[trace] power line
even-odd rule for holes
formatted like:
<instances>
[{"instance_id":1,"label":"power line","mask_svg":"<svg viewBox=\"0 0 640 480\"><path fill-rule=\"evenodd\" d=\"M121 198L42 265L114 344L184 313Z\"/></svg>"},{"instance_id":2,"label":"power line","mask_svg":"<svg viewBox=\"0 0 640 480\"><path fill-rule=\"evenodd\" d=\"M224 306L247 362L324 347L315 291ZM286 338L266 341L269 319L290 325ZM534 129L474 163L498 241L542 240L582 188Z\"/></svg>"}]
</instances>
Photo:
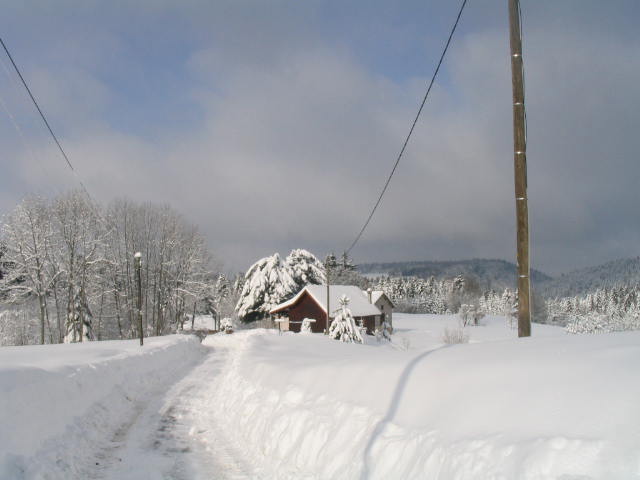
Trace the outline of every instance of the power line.
<instances>
[{"instance_id":1,"label":"power line","mask_svg":"<svg viewBox=\"0 0 640 480\"><path fill-rule=\"evenodd\" d=\"M38 104L36 100L7 47L1 37L0 42L28 94L41 117L44 123L55 142L58 148L65 160L68 167L76 178L84 193L89 201L90 208L94 211L96 218L108 227L113 227L113 222L109 217L102 214L97 204L82 181L72 164L57 137L53 131L43 112Z\"/></svg>"},{"instance_id":2,"label":"power line","mask_svg":"<svg viewBox=\"0 0 640 480\"><path fill-rule=\"evenodd\" d=\"M44 123L52 137L65 160L67 165L76 177L80 185L89 198L91 199L91 196L76 171L52 129L47 119L36 100L17 65L1 37L0 40L0 44L1 44L16 72Z\"/></svg>"},{"instance_id":3,"label":"power line","mask_svg":"<svg viewBox=\"0 0 640 480\"><path fill-rule=\"evenodd\" d=\"M42 178L54 178L50 170L46 167L46 163L42 161L42 157L36 153L36 149L32 146L32 142L29 141L15 115L12 113L8 103L0 96L0 104L7 115L18 135L20 137L25 148L28 153L33 164L37 164L40 168L45 177ZM8 79L16 89L20 89L21 86L9 69L1 55L0 57L0 64ZM51 193L59 193L57 188L55 188L51 182L46 182L46 189Z\"/></svg>"},{"instance_id":4,"label":"power line","mask_svg":"<svg viewBox=\"0 0 640 480\"><path fill-rule=\"evenodd\" d=\"M451 30L437 65L413 122L392 169L376 202L362 228L352 243L346 251L347 255L353 249L360 239L365 231L382 200L407 146L434 83L451 41L460 19L463 11L467 3L467 0L463 0L454 24Z\"/></svg>"}]
</instances>

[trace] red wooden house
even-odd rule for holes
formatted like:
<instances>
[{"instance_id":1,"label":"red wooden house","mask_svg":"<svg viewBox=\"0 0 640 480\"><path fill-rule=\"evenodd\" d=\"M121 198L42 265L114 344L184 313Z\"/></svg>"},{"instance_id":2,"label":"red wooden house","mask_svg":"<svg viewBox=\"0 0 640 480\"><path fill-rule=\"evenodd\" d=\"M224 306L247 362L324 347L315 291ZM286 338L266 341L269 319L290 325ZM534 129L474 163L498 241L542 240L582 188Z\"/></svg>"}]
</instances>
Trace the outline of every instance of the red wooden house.
<instances>
[{"instance_id":1,"label":"red wooden house","mask_svg":"<svg viewBox=\"0 0 640 480\"><path fill-rule=\"evenodd\" d=\"M316 320L312 325L312 331L318 333L323 332L326 327L326 313L327 287L323 285L309 285L302 290L293 298L273 308L270 312L273 315L288 317L289 324L288 329L299 333L302 320L307 318ZM357 323L367 327L367 333L373 333L384 319L384 313L371 300L371 296L356 286L338 285L331 285L329 296L330 317L334 318L340 308L339 298L345 294L350 300L348 307Z\"/></svg>"}]
</instances>

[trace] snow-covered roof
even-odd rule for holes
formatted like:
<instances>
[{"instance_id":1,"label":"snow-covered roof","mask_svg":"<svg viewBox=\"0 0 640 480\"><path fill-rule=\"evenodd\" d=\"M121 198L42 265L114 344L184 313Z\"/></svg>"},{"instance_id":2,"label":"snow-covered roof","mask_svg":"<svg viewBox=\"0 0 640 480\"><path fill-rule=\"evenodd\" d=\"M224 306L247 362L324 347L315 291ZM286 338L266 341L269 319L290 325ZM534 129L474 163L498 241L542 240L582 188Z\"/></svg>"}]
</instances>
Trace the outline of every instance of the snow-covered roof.
<instances>
[{"instance_id":1,"label":"snow-covered roof","mask_svg":"<svg viewBox=\"0 0 640 480\"><path fill-rule=\"evenodd\" d=\"M339 300L342 295L346 295L350 300L348 307L351 311L353 316L358 317L363 316L380 315L381 311L374 305L368 302L367 293L362 291L359 287L347 285L330 285L330 306L332 317L334 312L340 308ZM326 285L308 285L290 300L274 307L269 313L275 313L283 310L295 305L302 296L307 292L326 313Z\"/></svg>"},{"instance_id":2,"label":"snow-covered roof","mask_svg":"<svg viewBox=\"0 0 640 480\"><path fill-rule=\"evenodd\" d=\"M384 293L383 291L373 291L371 292L372 298L372 303L376 303L378 300Z\"/></svg>"},{"instance_id":3,"label":"snow-covered roof","mask_svg":"<svg viewBox=\"0 0 640 480\"><path fill-rule=\"evenodd\" d=\"M388 300L391 305L394 306L393 302L385 295L384 291L380 290L378 291L372 291L372 303L374 303L374 304L383 296L385 296Z\"/></svg>"}]
</instances>

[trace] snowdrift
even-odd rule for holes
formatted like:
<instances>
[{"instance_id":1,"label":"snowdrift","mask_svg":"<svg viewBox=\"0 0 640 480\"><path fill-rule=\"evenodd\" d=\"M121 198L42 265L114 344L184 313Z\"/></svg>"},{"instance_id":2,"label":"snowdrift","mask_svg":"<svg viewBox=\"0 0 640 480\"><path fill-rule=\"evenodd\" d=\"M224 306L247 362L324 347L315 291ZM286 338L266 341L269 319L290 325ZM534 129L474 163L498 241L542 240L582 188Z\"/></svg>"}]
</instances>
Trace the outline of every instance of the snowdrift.
<instances>
[{"instance_id":1,"label":"snowdrift","mask_svg":"<svg viewBox=\"0 0 640 480\"><path fill-rule=\"evenodd\" d=\"M77 469L86 465L99 449L109 447L108 441L126 429L126 422L131 422L149 397L173 383L184 374L185 369L202 357L204 351L196 337L176 335L145 339L145 345L140 348L138 340L94 342L81 344L0 348L0 480L81 478Z\"/></svg>"},{"instance_id":2,"label":"snowdrift","mask_svg":"<svg viewBox=\"0 0 640 480\"><path fill-rule=\"evenodd\" d=\"M476 327L486 342L398 351L387 346L345 345L320 335L278 335L264 330L206 338L205 344L229 350L231 361L212 401L216 402L224 428L236 435L238 441L258 463L272 465L272 478L393 479L425 478L436 479L538 479L640 479L640 372L640 332L575 337L547 326L537 338L490 341L486 333L496 329L495 318L489 327ZM402 317L395 322L398 332L410 338L412 329L403 328ZM504 326L501 335L515 336ZM429 328L414 332L417 339ZM426 326L431 319L422 317L421 323Z\"/></svg>"}]
</instances>

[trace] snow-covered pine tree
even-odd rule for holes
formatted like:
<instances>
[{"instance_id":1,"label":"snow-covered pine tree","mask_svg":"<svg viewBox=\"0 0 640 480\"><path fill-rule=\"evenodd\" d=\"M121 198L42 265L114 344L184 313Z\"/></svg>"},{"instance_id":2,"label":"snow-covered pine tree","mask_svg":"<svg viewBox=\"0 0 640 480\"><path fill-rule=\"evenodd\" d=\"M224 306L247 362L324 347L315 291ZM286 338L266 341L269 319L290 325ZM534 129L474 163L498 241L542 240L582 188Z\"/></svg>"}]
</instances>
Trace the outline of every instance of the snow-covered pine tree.
<instances>
[{"instance_id":1,"label":"snow-covered pine tree","mask_svg":"<svg viewBox=\"0 0 640 480\"><path fill-rule=\"evenodd\" d=\"M341 260L338 262L334 254L332 253L328 255L325 261L325 269L330 283L334 285L353 285L365 290L371 285L367 279L357 272L356 267L352 262L346 252L341 256Z\"/></svg>"},{"instance_id":2,"label":"snow-covered pine tree","mask_svg":"<svg viewBox=\"0 0 640 480\"><path fill-rule=\"evenodd\" d=\"M355 271L357 267L353 263L350 258L347 252L343 252L342 256L341 257L341 268L345 271Z\"/></svg>"},{"instance_id":3,"label":"snow-covered pine tree","mask_svg":"<svg viewBox=\"0 0 640 480\"><path fill-rule=\"evenodd\" d=\"M278 253L260 260L250 267L244 278L244 284L236 308L237 316L247 323L266 317L271 308L291 298L307 285L312 284L321 284L325 282L325 277L323 265L314 255L304 249L294 249L283 262Z\"/></svg>"},{"instance_id":4,"label":"snow-covered pine tree","mask_svg":"<svg viewBox=\"0 0 640 480\"><path fill-rule=\"evenodd\" d=\"M289 293L294 296L299 290L310 284L318 285L326 283L325 269L324 265L318 258L308 251L303 249L293 249L285 260L284 267L290 271L290 275L295 283L295 291Z\"/></svg>"},{"instance_id":5,"label":"snow-covered pine tree","mask_svg":"<svg viewBox=\"0 0 640 480\"><path fill-rule=\"evenodd\" d=\"M295 290L297 284L291 276L288 268L284 268L279 254L275 253L274 255L260 259L250 267L245 275L244 284L240 297L236 306L236 311L239 318L246 322L252 322L266 317L271 309L282 301L290 292Z\"/></svg>"},{"instance_id":6,"label":"snow-covered pine tree","mask_svg":"<svg viewBox=\"0 0 640 480\"><path fill-rule=\"evenodd\" d=\"M337 260L334 254L332 253L331 253L326 256L324 264L326 270L332 270L337 268L338 264L337 265Z\"/></svg>"},{"instance_id":7,"label":"snow-covered pine tree","mask_svg":"<svg viewBox=\"0 0 640 480\"><path fill-rule=\"evenodd\" d=\"M339 301L340 303L340 307L339 312L334 319L329 329L329 337L349 343L364 343L363 338L350 310L348 306L350 300L346 295L342 295Z\"/></svg>"}]
</instances>

